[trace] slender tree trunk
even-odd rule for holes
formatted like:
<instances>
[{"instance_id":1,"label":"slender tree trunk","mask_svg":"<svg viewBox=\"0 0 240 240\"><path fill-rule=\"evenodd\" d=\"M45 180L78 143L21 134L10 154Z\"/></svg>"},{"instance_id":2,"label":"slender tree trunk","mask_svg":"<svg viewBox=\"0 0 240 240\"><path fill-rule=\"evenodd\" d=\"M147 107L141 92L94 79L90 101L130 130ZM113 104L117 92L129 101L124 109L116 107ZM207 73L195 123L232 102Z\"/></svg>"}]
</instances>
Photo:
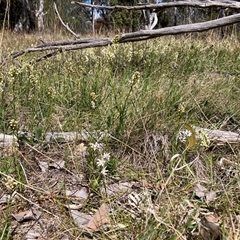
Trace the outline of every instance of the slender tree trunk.
<instances>
[{"instance_id":1,"label":"slender tree trunk","mask_svg":"<svg viewBox=\"0 0 240 240\"><path fill-rule=\"evenodd\" d=\"M174 7L174 26L177 26L177 7ZM175 3L175 0L174 1Z\"/></svg>"},{"instance_id":2,"label":"slender tree trunk","mask_svg":"<svg viewBox=\"0 0 240 240\"><path fill-rule=\"evenodd\" d=\"M94 10L96 9L92 8L92 31L94 36L95 34L95 28L94 24L95 22L95 15ZM91 4L93 5L96 3L92 0L91 0Z\"/></svg>"},{"instance_id":3,"label":"slender tree trunk","mask_svg":"<svg viewBox=\"0 0 240 240\"><path fill-rule=\"evenodd\" d=\"M156 13L153 11L156 9L153 9L149 10L143 10L143 12L145 23L145 30L151 30L156 26L158 22L158 18ZM145 3L148 4L151 2L148 0L146 0ZM156 0L156 2L157 4L157 0Z\"/></svg>"},{"instance_id":4,"label":"slender tree trunk","mask_svg":"<svg viewBox=\"0 0 240 240\"><path fill-rule=\"evenodd\" d=\"M44 23L43 19L44 13L43 11L44 7L44 0L39 0L39 8L37 12L36 10L36 14L38 26L38 31L43 31L44 29Z\"/></svg>"},{"instance_id":5,"label":"slender tree trunk","mask_svg":"<svg viewBox=\"0 0 240 240\"><path fill-rule=\"evenodd\" d=\"M29 32L29 21L30 23L29 19L30 15L29 17L29 10L28 12L29 7L29 3L28 0L22 0L23 10L23 31Z\"/></svg>"}]
</instances>

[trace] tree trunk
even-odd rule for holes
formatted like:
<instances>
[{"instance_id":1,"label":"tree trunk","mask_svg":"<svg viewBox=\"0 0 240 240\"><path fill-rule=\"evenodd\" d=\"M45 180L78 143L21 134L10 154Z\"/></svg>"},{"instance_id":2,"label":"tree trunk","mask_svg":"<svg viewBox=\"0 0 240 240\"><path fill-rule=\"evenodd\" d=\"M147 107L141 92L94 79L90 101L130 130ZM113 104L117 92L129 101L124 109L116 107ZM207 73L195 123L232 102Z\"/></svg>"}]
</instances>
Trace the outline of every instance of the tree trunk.
<instances>
[{"instance_id":1,"label":"tree trunk","mask_svg":"<svg viewBox=\"0 0 240 240\"><path fill-rule=\"evenodd\" d=\"M154 13L155 9L150 9L152 10L147 9L143 9L145 10L142 10L144 16L145 26L145 30L151 30L156 26L158 22L158 18L156 13L155 11ZM149 1L150 0L146 0L145 2L146 4L150 4ZM156 1L157 3L157 0Z\"/></svg>"},{"instance_id":2,"label":"tree trunk","mask_svg":"<svg viewBox=\"0 0 240 240\"><path fill-rule=\"evenodd\" d=\"M30 26L29 27L30 23L29 18L30 18L29 13L29 4L28 0L22 0L23 8L23 31L29 32Z\"/></svg>"},{"instance_id":3,"label":"tree trunk","mask_svg":"<svg viewBox=\"0 0 240 240\"><path fill-rule=\"evenodd\" d=\"M43 18L44 14L43 10L44 6L44 0L39 0L39 8L37 12L36 13L37 20L38 26L38 31L40 32L44 30L44 25Z\"/></svg>"}]
</instances>

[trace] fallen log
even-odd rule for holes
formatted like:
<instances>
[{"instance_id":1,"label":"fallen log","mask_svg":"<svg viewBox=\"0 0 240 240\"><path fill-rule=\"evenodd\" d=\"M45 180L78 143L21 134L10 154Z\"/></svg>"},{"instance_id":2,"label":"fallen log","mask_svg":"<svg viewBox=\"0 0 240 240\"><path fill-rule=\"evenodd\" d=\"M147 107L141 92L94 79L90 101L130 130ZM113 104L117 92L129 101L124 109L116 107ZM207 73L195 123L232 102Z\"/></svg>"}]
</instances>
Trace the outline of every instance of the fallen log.
<instances>
[{"instance_id":1,"label":"fallen log","mask_svg":"<svg viewBox=\"0 0 240 240\"><path fill-rule=\"evenodd\" d=\"M211 143L219 145L230 144L236 144L240 143L240 134L234 132L228 131L217 130L213 130L205 128L197 127L193 127L196 133L196 137L199 138L200 138L200 133L203 132L206 134L210 142Z\"/></svg>"},{"instance_id":2,"label":"fallen log","mask_svg":"<svg viewBox=\"0 0 240 240\"><path fill-rule=\"evenodd\" d=\"M33 52L54 51L53 53L49 54L49 53L41 57L36 59L36 62L56 55L56 51L62 52L63 51L69 51L82 49L89 48L102 47L111 45L112 43L117 44L131 42L143 41L148 39L155 38L168 35L174 35L186 33L199 32L206 31L212 29L229 25L234 24L240 21L240 14L234 15L215 20L210 21L201 23L190 24L171 27L153 30L143 30L135 32L123 34L118 37L112 38L105 38L95 39L97 38L89 39L79 39L67 41L67 40L64 41L46 42L40 45L15 52L12 53L7 57L16 58L27 53Z\"/></svg>"},{"instance_id":3,"label":"fallen log","mask_svg":"<svg viewBox=\"0 0 240 240\"><path fill-rule=\"evenodd\" d=\"M224 0L220 1L207 1L203 0L199 1L191 1L187 0L185 1L164 2L163 2L155 4L138 4L138 6L129 6L117 5L113 6L97 5L90 4L74 1L72 1L72 4L76 4L80 6L86 7L97 8L95 9L120 10L133 10L158 9L162 9L174 7L190 7L203 8L216 7L227 8L236 9L240 9L240 3L238 2L229 0L225 1Z\"/></svg>"},{"instance_id":4,"label":"fallen log","mask_svg":"<svg viewBox=\"0 0 240 240\"><path fill-rule=\"evenodd\" d=\"M201 133L207 134L206 135L211 144L221 145L232 144L239 144L240 142L240 134L235 132L218 130L212 130L207 128L203 128L194 126L193 128L195 132L196 136L197 139L201 139ZM82 131L84 132L50 132L46 133L45 140L47 142L71 142L78 141L89 142L91 138L96 138L97 140L97 133L90 133L86 131ZM0 135L0 148L1 154L2 152L4 156L13 154L14 150L18 145L18 141L17 137L13 135L1 134ZM31 134L27 134L30 136L31 138Z\"/></svg>"}]
</instances>

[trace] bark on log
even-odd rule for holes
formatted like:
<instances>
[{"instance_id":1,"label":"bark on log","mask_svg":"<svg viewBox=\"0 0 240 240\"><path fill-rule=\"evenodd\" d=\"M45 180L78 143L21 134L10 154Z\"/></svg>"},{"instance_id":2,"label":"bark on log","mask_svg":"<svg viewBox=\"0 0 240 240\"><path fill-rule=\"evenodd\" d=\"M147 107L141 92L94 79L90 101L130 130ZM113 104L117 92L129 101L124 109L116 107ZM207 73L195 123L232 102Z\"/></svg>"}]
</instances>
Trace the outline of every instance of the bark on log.
<instances>
[{"instance_id":1,"label":"bark on log","mask_svg":"<svg viewBox=\"0 0 240 240\"><path fill-rule=\"evenodd\" d=\"M129 6L117 5L113 6L93 5L75 1L72 1L73 5L74 3L81 6L94 8L101 9L113 10L118 9L134 10L155 9L162 9L174 7L192 7L201 8L218 7L236 9L240 9L240 2L224 0L220 2L216 1L183 1L169 2L154 4L149 4L147 5L145 4L137 6Z\"/></svg>"},{"instance_id":2,"label":"bark on log","mask_svg":"<svg viewBox=\"0 0 240 240\"><path fill-rule=\"evenodd\" d=\"M195 127L194 128L196 133L197 139L199 136L199 134L201 131L205 133L212 144L213 143L214 143L218 145L231 144L239 144L240 142L240 134L233 132L229 131L213 130L205 128Z\"/></svg>"},{"instance_id":3,"label":"bark on log","mask_svg":"<svg viewBox=\"0 0 240 240\"><path fill-rule=\"evenodd\" d=\"M230 131L214 130L194 126L193 128L195 131L197 139L201 139L201 132L204 132L207 136L210 141L211 144L222 145L235 144L239 144L240 142L240 134L233 132ZM71 142L78 141L89 142L89 139L94 136L97 137L97 133L90 133L86 131L82 131L84 132L50 132L46 133L45 140L47 142L55 142L53 141L60 142L58 141L65 142ZM17 139L16 136L12 135L0 134L0 150L1 154L0 155L5 157L10 155L13 154L16 149L18 145ZM31 136L31 134L28 135ZM20 133L23 134L25 133Z\"/></svg>"},{"instance_id":4,"label":"bark on log","mask_svg":"<svg viewBox=\"0 0 240 240\"><path fill-rule=\"evenodd\" d=\"M197 127L196 126L192 128L195 130L197 139L200 139L200 133L203 132L205 133L212 144L220 145L229 144L239 144L240 142L240 134L234 132L228 131L217 130L213 130L205 128ZM88 142L91 137L94 136L96 137L98 135L95 133L90 133L86 131L84 132L79 132L81 133L73 132L59 132L47 133L45 138L46 142L54 141L58 141L58 139L65 142L69 142L78 140L81 141Z\"/></svg>"},{"instance_id":5,"label":"bark on log","mask_svg":"<svg viewBox=\"0 0 240 240\"><path fill-rule=\"evenodd\" d=\"M46 142L52 142L56 141L57 142L59 141L64 142L81 141L89 141L90 137L91 137L90 133L86 132L76 133L78 132L49 132L47 133L45 138Z\"/></svg>"},{"instance_id":6,"label":"bark on log","mask_svg":"<svg viewBox=\"0 0 240 240\"><path fill-rule=\"evenodd\" d=\"M137 32L122 34L119 40L120 43L124 42L135 41L140 41L152 38L154 38L166 35L173 35L187 33L196 32L200 32L229 25L239 22L240 22L240 14L236 14L236 15L229 16L219 19L206 22L191 24L176 26L153 30L142 30Z\"/></svg>"},{"instance_id":7,"label":"bark on log","mask_svg":"<svg viewBox=\"0 0 240 240\"><path fill-rule=\"evenodd\" d=\"M95 39L80 39L68 41L64 40L65 41L61 41L46 43L34 47L11 53L9 57L16 58L26 53L35 52L45 51L50 50L67 51L76 50L87 48L101 47L111 45L113 41L116 43L123 43L141 41L162 36L167 35L173 35L185 33L198 32L206 31L212 29L240 22L240 14L234 15L215 20L201 23L190 24L171 27L161 29L151 30L143 30L131 33L122 34L116 42L114 39L109 38ZM43 59L47 58L47 55L37 59ZM49 54L49 57L55 55L53 54Z\"/></svg>"}]
</instances>

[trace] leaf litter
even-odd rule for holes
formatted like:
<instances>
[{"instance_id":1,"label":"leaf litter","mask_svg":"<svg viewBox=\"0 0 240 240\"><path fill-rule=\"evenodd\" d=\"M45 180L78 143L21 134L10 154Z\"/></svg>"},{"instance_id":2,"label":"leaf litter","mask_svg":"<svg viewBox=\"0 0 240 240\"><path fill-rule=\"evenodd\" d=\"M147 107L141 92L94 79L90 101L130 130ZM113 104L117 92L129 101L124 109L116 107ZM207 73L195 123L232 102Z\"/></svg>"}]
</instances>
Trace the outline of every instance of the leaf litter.
<instances>
[{"instance_id":1,"label":"leaf litter","mask_svg":"<svg viewBox=\"0 0 240 240\"><path fill-rule=\"evenodd\" d=\"M154 216L156 220L162 221L158 215L158 211L161 206L161 202L154 203L151 201L152 195L151 190L161 191L169 186L159 187L155 184L151 184L146 181L121 181L105 185L101 190L102 198L111 198L111 209L109 204L105 203L94 207L95 211L89 210L85 203L92 200L92 196L83 178L78 176L84 176L84 172L75 172L72 174L73 169L69 168L66 172L66 162L70 161L76 157L79 158L79 162L84 162L86 155L84 152L86 149L85 144L81 143L76 145L77 149L72 151L75 155L71 155L68 159L64 158L63 148L64 144L59 145L61 151L49 151L49 153L39 154L34 153L34 159L39 159L31 162L31 167L35 167L35 175L30 175L31 171L27 170L28 177L32 187L38 189L44 190L44 193L31 190L25 191L28 193L29 201L24 203L25 207L25 211L16 211L11 215L19 222L17 232L24 236L24 239L36 239L47 238L52 234L56 233L56 229L61 225L64 220L59 213L61 205L66 208L76 227L84 231L92 233L110 229L114 230L127 227L120 222L114 222L111 226L111 216L115 209L123 209L136 220L143 213L147 213ZM213 226L220 231L219 223L215 222L214 218L206 215L199 220L200 224L200 233L205 240L207 235L216 234L211 232L211 227L207 226ZM194 187L195 196L208 204L216 200L216 192L209 190L200 184L196 184ZM37 209L32 210L31 202L37 202L41 207L53 212L55 216L50 216L44 212L41 212ZM12 196L11 194L3 194L0 199L0 205L6 204ZM63 235L57 239L69 239L68 235ZM191 208L190 213L194 212L194 205L190 204ZM186 217L183 216L181 221L186 223ZM60 206L56 201L62 201ZM196 219L200 218L196 214ZM203 233L206 229L207 233ZM84 169L84 164L81 168ZM187 217L191 216L188 213Z\"/></svg>"},{"instance_id":2,"label":"leaf litter","mask_svg":"<svg viewBox=\"0 0 240 240\"><path fill-rule=\"evenodd\" d=\"M194 192L197 197L204 201L208 204L210 202L215 200L217 196L215 191L211 191L207 190L208 189L203 186L199 184L196 184L194 187Z\"/></svg>"},{"instance_id":3,"label":"leaf litter","mask_svg":"<svg viewBox=\"0 0 240 240\"><path fill-rule=\"evenodd\" d=\"M38 220L40 218L41 214L41 212L36 209L33 208L27 211L21 212L20 212L16 214L14 214L12 215L16 221L20 222L32 220Z\"/></svg>"}]
</instances>

